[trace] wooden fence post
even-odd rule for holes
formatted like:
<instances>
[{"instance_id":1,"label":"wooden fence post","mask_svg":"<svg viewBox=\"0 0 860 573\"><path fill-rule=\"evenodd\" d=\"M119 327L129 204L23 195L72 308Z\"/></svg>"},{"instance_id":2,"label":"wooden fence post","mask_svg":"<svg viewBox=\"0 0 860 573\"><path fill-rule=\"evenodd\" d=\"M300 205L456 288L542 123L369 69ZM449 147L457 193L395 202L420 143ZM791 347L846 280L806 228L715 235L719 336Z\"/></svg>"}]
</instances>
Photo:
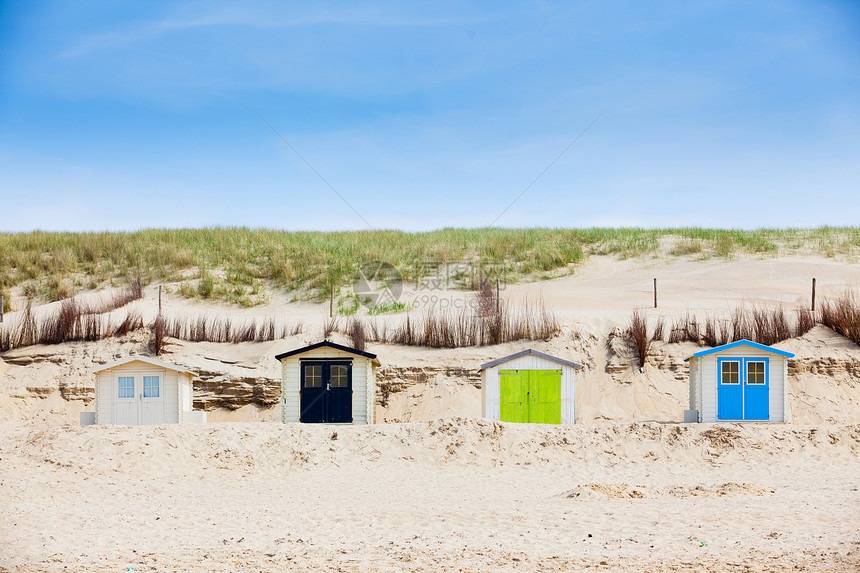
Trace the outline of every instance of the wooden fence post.
<instances>
[{"instance_id":1,"label":"wooden fence post","mask_svg":"<svg viewBox=\"0 0 860 573\"><path fill-rule=\"evenodd\" d=\"M654 289L654 308L656 309L658 305L657 300L657 279L655 278L653 279Z\"/></svg>"},{"instance_id":2,"label":"wooden fence post","mask_svg":"<svg viewBox=\"0 0 860 573\"><path fill-rule=\"evenodd\" d=\"M811 309L814 313L815 309L815 305L816 283L816 279L812 277L812 292Z\"/></svg>"},{"instance_id":3,"label":"wooden fence post","mask_svg":"<svg viewBox=\"0 0 860 573\"><path fill-rule=\"evenodd\" d=\"M159 285L158 296L158 315L160 316L162 313L162 287L163 286Z\"/></svg>"},{"instance_id":4,"label":"wooden fence post","mask_svg":"<svg viewBox=\"0 0 860 573\"><path fill-rule=\"evenodd\" d=\"M4 322L3 321L4 298L1 294L0 294L0 323Z\"/></svg>"},{"instance_id":5,"label":"wooden fence post","mask_svg":"<svg viewBox=\"0 0 860 573\"><path fill-rule=\"evenodd\" d=\"M333 316L333 283L331 283L330 288L330 318L334 317Z\"/></svg>"},{"instance_id":6,"label":"wooden fence post","mask_svg":"<svg viewBox=\"0 0 860 573\"><path fill-rule=\"evenodd\" d=\"M499 288L500 283L500 279L498 277L496 283L496 314L498 315L500 311L500 299L499 294L500 286Z\"/></svg>"}]
</instances>

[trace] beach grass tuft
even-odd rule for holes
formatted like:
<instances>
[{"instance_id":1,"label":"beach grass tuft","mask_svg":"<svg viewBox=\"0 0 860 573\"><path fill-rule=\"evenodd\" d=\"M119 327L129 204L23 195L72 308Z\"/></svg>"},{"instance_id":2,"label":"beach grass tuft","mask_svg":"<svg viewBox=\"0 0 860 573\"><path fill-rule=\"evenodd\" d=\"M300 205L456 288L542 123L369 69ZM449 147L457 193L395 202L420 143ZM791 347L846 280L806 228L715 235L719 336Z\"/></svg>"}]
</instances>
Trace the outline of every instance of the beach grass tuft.
<instances>
[{"instance_id":1,"label":"beach grass tuft","mask_svg":"<svg viewBox=\"0 0 860 573\"><path fill-rule=\"evenodd\" d=\"M549 339L560 331L560 326L554 313L547 309L542 301L535 303L526 302L521 308L513 309L504 301L498 301L492 288L481 288L476 295L476 304L456 310L440 310L432 306L419 312L408 312L400 326L389 328L385 323L379 324L373 317L367 326L362 325L362 331L367 341L436 348L454 348L493 345L522 340L534 340ZM362 321L356 318L351 324Z\"/></svg>"},{"instance_id":2,"label":"beach grass tuft","mask_svg":"<svg viewBox=\"0 0 860 573\"><path fill-rule=\"evenodd\" d=\"M840 295L822 300L818 313L819 321L825 326L853 341L856 344L860 345L860 302L853 292L847 290Z\"/></svg>"},{"instance_id":3,"label":"beach grass tuft","mask_svg":"<svg viewBox=\"0 0 860 573\"><path fill-rule=\"evenodd\" d=\"M630 324L626 333L627 337L632 341L637 356L639 360L640 367L644 367L651 350L651 344L654 339L653 333L649 335L646 316L641 310L637 309L633 312ZM660 324L662 329L662 321Z\"/></svg>"},{"instance_id":4,"label":"beach grass tuft","mask_svg":"<svg viewBox=\"0 0 860 573\"><path fill-rule=\"evenodd\" d=\"M714 316L708 316L701 320L688 313L674 322L669 334L668 343L691 342L700 345L715 347L742 340L748 340L769 346L788 339L802 336L815 325L813 313L809 309L801 308L795 309L793 318L781 305L771 307L756 306L749 309L738 307L733 310L728 318L720 319Z\"/></svg>"}]
</instances>

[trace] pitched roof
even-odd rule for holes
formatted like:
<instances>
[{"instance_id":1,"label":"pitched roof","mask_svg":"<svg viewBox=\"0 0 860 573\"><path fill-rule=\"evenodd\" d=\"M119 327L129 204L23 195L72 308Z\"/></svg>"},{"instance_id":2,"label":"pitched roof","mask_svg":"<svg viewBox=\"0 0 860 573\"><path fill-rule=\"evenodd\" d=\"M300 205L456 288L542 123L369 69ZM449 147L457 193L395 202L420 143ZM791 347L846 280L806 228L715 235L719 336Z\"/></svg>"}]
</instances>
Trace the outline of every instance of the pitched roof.
<instances>
[{"instance_id":1,"label":"pitched roof","mask_svg":"<svg viewBox=\"0 0 860 573\"><path fill-rule=\"evenodd\" d=\"M283 353L275 356L278 361L288 357L308 352L323 347L327 347L368 358L378 363L377 355L359 350L355 348L342 345L327 340Z\"/></svg>"},{"instance_id":2,"label":"pitched roof","mask_svg":"<svg viewBox=\"0 0 860 573\"><path fill-rule=\"evenodd\" d=\"M133 354L125 358L105 364L91 371L94 374L132 362L139 361L161 368L172 370L178 372L187 373L196 376L196 373L183 367L175 365L152 358Z\"/></svg>"},{"instance_id":3,"label":"pitched roof","mask_svg":"<svg viewBox=\"0 0 860 573\"><path fill-rule=\"evenodd\" d=\"M487 369L513 360L521 357L530 355L548 360L562 365L571 367L575 369L579 369L583 368L580 364L549 355L530 348L501 358L499 358L481 365L479 371Z\"/></svg>"},{"instance_id":4,"label":"pitched roof","mask_svg":"<svg viewBox=\"0 0 860 573\"><path fill-rule=\"evenodd\" d=\"M686 362L693 358L698 358L740 346L747 346L789 358L794 357L795 354L745 339L695 353L684 360Z\"/></svg>"}]
</instances>

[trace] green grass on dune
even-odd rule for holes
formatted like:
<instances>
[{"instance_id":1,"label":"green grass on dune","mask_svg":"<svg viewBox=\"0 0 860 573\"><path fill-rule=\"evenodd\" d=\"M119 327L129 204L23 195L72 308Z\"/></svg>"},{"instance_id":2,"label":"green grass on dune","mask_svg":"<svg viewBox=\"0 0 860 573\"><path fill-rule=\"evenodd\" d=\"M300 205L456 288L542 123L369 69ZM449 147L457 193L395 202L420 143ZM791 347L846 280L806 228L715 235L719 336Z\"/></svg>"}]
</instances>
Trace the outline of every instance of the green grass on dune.
<instances>
[{"instance_id":1,"label":"green grass on dune","mask_svg":"<svg viewBox=\"0 0 860 573\"><path fill-rule=\"evenodd\" d=\"M671 229L545 229L448 229L419 233L392 231L324 232L293 232L240 228L149 230L126 233L0 233L0 292L23 285L26 294L54 301L81 290L122 283L139 274L143 281L183 281L182 294L251 305L262 284L318 298L327 297L330 284L349 285L359 281L362 266L380 261L396 269L405 280L415 280L432 272L434 264L467 262L475 268L489 268L491 273L509 281L537 276L583 262L589 255L598 254L622 257L658 256L729 257L739 253L772 255L810 252L829 256L852 255L860 252L860 228L824 228L812 229L768 229L749 231L689 228ZM661 245L668 238L675 245L665 253Z\"/></svg>"}]
</instances>

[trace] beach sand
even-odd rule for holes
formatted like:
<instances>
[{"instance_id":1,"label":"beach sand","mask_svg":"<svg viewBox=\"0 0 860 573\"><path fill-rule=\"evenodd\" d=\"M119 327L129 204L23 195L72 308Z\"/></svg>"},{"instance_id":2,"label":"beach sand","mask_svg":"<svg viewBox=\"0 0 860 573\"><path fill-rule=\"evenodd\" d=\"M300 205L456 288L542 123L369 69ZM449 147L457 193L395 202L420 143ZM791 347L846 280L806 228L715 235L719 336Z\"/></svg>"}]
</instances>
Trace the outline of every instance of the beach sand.
<instances>
[{"instance_id":1,"label":"beach sand","mask_svg":"<svg viewBox=\"0 0 860 573\"><path fill-rule=\"evenodd\" d=\"M301 426L255 423L147 427L1 426L0 434L0 571L127 571L285 571L308 570L371 571L582 571L858 571L860 564L860 428L854 424L805 428L781 425L738 425L610 424L557 427L507 424L453 417L432 422L354 427Z\"/></svg>"},{"instance_id":2,"label":"beach sand","mask_svg":"<svg viewBox=\"0 0 860 573\"><path fill-rule=\"evenodd\" d=\"M570 276L509 286L502 295L513 305L541 298L558 316L563 330L552 339L475 348L429 349L369 343L382 362L378 380L393 390L375 411L379 424L367 427L281 425L278 405L280 373L274 354L319 341L329 305L293 302L274 296L268 305L249 309L197 303L166 295L166 312L253 318L273 316L305 323L305 332L286 340L238 345L171 341L163 358L202 374L194 392L212 423L200 426L78 427L79 412L92 409L92 367L148 348L145 332L99 342L23 348L0 355L0 571L316 571L859 571L860 560L860 347L822 326L776 346L797 354L789 363L789 403L793 424L681 425L688 394L685 358L702 347L658 342L644 371L607 333L625 328L634 307L644 308L650 320L686 315L725 316L736 306L782 302L788 309L808 303L810 277L818 277L820 298L855 285L857 264L811 256L768 259L625 261L596 256ZM570 427L501 424L481 420L478 368L483 362L530 347L584 364L577 381L577 425ZM156 288L150 287L135 307L149 321L157 310ZM650 308L654 276L659 277L659 309ZM448 301L467 300L471 293L445 290ZM394 327L403 314L378 318ZM407 288L406 298L423 294Z\"/></svg>"}]
</instances>

